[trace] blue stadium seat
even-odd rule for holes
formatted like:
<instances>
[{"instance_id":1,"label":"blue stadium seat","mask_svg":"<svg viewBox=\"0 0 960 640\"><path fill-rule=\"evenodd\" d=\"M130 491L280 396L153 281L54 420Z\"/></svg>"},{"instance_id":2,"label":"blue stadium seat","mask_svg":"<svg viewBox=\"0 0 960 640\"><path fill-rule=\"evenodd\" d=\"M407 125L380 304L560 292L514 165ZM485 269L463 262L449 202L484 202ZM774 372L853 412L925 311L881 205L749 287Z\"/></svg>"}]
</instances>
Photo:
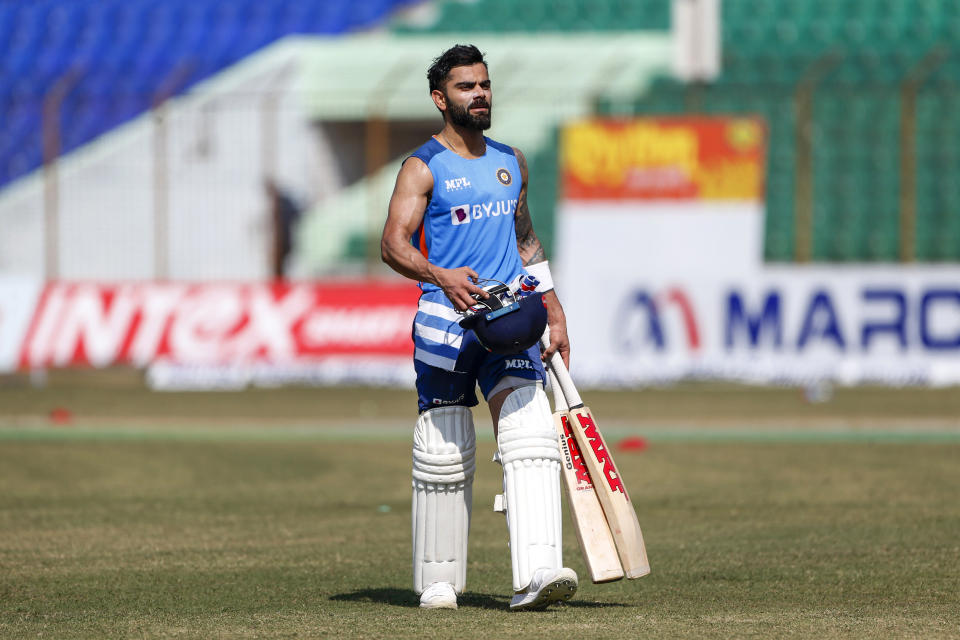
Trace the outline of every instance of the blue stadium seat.
<instances>
[{"instance_id":1,"label":"blue stadium seat","mask_svg":"<svg viewBox=\"0 0 960 640\"><path fill-rule=\"evenodd\" d=\"M147 109L161 84L180 63L192 61L192 70L183 89L279 38L292 33L336 34L359 28L366 28L384 20L393 10L414 0L163 0L35 0L20 2L0 1L0 171L0 186L40 165L42 157L38 132L31 139L26 132L32 128L39 132L40 104L55 82L73 67L84 73L62 108L65 124L65 148L73 148Z\"/></svg>"}]
</instances>

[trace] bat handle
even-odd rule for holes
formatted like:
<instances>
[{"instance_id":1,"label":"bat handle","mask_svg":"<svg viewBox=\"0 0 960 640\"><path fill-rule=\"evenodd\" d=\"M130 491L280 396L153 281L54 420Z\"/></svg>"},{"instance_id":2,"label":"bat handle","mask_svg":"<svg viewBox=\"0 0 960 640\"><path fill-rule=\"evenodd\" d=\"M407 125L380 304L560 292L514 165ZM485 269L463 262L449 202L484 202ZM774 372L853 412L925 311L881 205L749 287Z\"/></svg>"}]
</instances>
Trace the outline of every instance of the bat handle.
<instances>
[{"instance_id":1,"label":"bat handle","mask_svg":"<svg viewBox=\"0 0 960 640\"><path fill-rule=\"evenodd\" d=\"M552 368L548 366L547 371L554 397L554 407L556 412L564 412L568 409L565 397L556 376L553 372Z\"/></svg>"},{"instance_id":2,"label":"bat handle","mask_svg":"<svg viewBox=\"0 0 960 640\"><path fill-rule=\"evenodd\" d=\"M568 408L575 409L584 406L581 398L565 365L559 352L555 352L547 364L550 372L559 383L559 388ZM541 345L545 350L549 345L549 328L541 338ZM558 396L555 392L555 402Z\"/></svg>"}]
</instances>

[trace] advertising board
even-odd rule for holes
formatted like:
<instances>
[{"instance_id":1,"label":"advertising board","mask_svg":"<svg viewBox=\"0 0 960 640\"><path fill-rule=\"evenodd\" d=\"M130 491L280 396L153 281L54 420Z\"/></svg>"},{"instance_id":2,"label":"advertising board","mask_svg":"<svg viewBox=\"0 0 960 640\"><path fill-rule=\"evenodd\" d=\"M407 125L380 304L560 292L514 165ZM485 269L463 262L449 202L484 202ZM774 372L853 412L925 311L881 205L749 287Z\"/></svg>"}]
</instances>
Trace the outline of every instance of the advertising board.
<instances>
[{"instance_id":1,"label":"advertising board","mask_svg":"<svg viewBox=\"0 0 960 640\"><path fill-rule=\"evenodd\" d=\"M571 341L573 372L584 385L609 387L664 383L682 379L717 379L792 384L828 379L842 383L953 384L960 382L960 265L772 265L762 262L764 129L759 121L741 118L640 118L627 120L593 120L569 124L562 137L562 194L558 228L557 285L565 308Z\"/></svg>"}]
</instances>

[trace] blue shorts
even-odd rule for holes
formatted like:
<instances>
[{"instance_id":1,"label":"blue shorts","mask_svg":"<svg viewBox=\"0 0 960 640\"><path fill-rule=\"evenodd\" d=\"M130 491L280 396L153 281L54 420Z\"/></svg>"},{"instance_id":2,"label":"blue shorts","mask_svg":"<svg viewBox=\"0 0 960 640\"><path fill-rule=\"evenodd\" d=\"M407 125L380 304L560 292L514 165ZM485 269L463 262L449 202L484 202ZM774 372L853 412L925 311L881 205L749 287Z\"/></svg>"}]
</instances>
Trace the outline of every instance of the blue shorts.
<instances>
[{"instance_id":1,"label":"blue shorts","mask_svg":"<svg viewBox=\"0 0 960 640\"><path fill-rule=\"evenodd\" d=\"M414 359L419 412L443 406L460 405L470 407L478 405L475 389L478 383L485 399L501 379L507 376L545 383L546 376L540 356L540 347L536 344L525 352L509 355L495 354L487 351L477 340L472 331L466 331L463 337L456 360L455 370L448 370L429 365L418 359Z\"/></svg>"}]
</instances>

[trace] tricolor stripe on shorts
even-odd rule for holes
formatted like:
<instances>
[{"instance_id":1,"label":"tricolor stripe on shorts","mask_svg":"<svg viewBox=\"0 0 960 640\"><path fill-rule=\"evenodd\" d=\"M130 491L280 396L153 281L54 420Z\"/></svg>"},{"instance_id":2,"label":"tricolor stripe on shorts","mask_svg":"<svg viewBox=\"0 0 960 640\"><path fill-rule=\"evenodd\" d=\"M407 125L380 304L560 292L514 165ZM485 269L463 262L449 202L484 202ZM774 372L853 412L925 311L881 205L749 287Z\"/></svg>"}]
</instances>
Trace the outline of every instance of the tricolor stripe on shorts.
<instances>
[{"instance_id":1,"label":"tricolor stripe on shorts","mask_svg":"<svg viewBox=\"0 0 960 640\"><path fill-rule=\"evenodd\" d=\"M413 327L413 336L415 348L414 358L426 364L449 371L454 371L463 337L463 329L457 324L462 316L456 312L442 291L434 291L421 294Z\"/></svg>"}]
</instances>

